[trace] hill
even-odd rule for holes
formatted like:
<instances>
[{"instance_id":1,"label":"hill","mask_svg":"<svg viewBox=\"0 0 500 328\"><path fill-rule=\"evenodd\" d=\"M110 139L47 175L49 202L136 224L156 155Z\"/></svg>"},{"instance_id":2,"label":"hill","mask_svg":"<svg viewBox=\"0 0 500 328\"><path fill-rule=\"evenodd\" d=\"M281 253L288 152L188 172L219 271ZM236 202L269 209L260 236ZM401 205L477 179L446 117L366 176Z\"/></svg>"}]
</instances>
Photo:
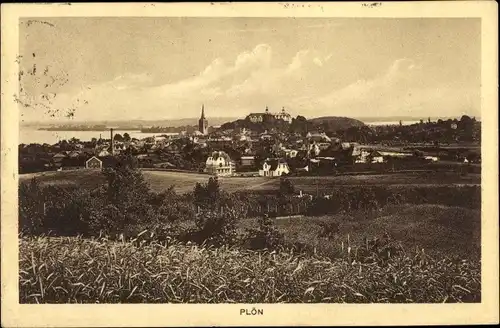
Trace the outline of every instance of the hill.
<instances>
[{"instance_id":1,"label":"hill","mask_svg":"<svg viewBox=\"0 0 500 328\"><path fill-rule=\"evenodd\" d=\"M329 116L324 117L320 117L307 120L312 123L316 126L328 126L328 130L343 130L347 129L351 127L360 127L366 125L362 121L352 118L345 117Z\"/></svg>"},{"instance_id":2,"label":"hill","mask_svg":"<svg viewBox=\"0 0 500 328\"><path fill-rule=\"evenodd\" d=\"M309 120L302 116L298 116L293 118L291 123L289 124L281 120L269 119L263 122L251 122L246 119L240 119L222 124L220 128L221 131L242 128L258 132L277 130L284 132L292 132L304 133L307 131L314 131L320 129L326 132L335 132L339 130L346 130L351 127L360 127L366 125L361 121L356 119L345 117L337 117L333 116L314 118Z\"/></svg>"}]
</instances>

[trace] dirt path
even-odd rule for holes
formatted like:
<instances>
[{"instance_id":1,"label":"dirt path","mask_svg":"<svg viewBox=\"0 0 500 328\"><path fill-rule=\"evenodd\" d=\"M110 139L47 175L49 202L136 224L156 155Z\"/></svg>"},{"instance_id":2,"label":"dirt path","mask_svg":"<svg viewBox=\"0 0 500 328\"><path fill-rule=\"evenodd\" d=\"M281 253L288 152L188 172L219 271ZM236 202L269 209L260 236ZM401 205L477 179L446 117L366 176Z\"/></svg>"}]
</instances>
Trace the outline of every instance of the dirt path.
<instances>
[{"instance_id":1,"label":"dirt path","mask_svg":"<svg viewBox=\"0 0 500 328\"><path fill-rule=\"evenodd\" d=\"M250 190L254 190L259 188L265 185L267 185L272 183L275 181L272 179L268 179L270 180L267 180L261 183L249 186L246 188L244 189Z\"/></svg>"}]
</instances>

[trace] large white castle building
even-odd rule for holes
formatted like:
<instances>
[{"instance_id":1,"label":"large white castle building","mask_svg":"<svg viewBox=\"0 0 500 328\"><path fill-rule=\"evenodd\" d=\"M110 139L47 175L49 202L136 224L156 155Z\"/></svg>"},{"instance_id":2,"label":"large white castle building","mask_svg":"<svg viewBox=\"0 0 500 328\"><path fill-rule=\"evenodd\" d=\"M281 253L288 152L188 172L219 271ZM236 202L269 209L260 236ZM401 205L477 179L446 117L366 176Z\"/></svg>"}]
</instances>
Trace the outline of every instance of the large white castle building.
<instances>
[{"instance_id":1,"label":"large white castle building","mask_svg":"<svg viewBox=\"0 0 500 328\"><path fill-rule=\"evenodd\" d=\"M265 122L267 118L271 118L282 120L289 123L293 120L290 114L286 112L284 106L281 111L282 112L273 113L269 112L269 110L267 106L266 107L265 112L261 113L250 113L247 117L248 120L255 123Z\"/></svg>"}]
</instances>

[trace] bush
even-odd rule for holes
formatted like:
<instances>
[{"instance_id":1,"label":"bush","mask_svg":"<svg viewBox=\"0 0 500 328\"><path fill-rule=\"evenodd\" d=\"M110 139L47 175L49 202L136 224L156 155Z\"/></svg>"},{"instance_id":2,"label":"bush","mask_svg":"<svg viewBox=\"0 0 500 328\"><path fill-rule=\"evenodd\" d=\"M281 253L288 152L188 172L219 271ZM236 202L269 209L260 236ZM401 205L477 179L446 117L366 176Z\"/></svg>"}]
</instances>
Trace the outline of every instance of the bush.
<instances>
[{"instance_id":1,"label":"bush","mask_svg":"<svg viewBox=\"0 0 500 328\"><path fill-rule=\"evenodd\" d=\"M320 222L319 224L321 228L321 231L319 235L321 237L325 237L330 239L334 237L339 233L340 229L339 225L337 222L333 221L328 221L326 222Z\"/></svg>"},{"instance_id":2,"label":"bush","mask_svg":"<svg viewBox=\"0 0 500 328\"><path fill-rule=\"evenodd\" d=\"M283 196L292 195L295 193L295 189L294 186L290 180L285 178L282 178L280 181L280 185L279 190L281 195Z\"/></svg>"},{"instance_id":3,"label":"bush","mask_svg":"<svg viewBox=\"0 0 500 328\"><path fill-rule=\"evenodd\" d=\"M203 210L196 214L196 226L198 230L197 236L203 241L215 246L229 245L233 245L237 243L238 237L236 231L236 227L239 217L236 210L228 208L221 208L221 211L207 210Z\"/></svg>"},{"instance_id":4,"label":"bush","mask_svg":"<svg viewBox=\"0 0 500 328\"><path fill-rule=\"evenodd\" d=\"M39 181L34 177L30 182L19 186L19 228L20 232L31 235L36 235L40 233L44 230L45 220L44 202Z\"/></svg>"},{"instance_id":5,"label":"bush","mask_svg":"<svg viewBox=\"0 0 500 328\"><path fill-rule=\"evenodd\" d=\"M266 249L270 250L275 249L284 244L284 234L277 229L274 224L274 220L266 214L259 218L258 223L258 229L247 229L246 243L248 244L247 246L251 249Z\"/></svg>"}]
</instances>

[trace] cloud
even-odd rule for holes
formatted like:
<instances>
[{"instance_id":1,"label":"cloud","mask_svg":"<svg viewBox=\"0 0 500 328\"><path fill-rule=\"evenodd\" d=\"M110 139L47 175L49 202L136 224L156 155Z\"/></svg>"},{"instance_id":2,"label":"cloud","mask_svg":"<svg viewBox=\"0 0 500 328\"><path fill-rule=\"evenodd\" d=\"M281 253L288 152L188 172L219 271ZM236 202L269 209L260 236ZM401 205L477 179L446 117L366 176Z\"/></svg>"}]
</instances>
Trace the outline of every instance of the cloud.
<instances>
[{"instance_id":1,"label":"cloud","mask_svg":"<svg viewBox=\"0 0 500 328\"><path fill-rule=\"evenodd\" d=\"M269 68L271 64L272 56L272 50L270 46L266 44L258 44L252 51L248 52L244 52L238 55L235 61L235 65L234 70L244 69L249 68L255 68L259 69L264 68Z\"/></svg>"},{"instance_id":2,"label":"cloud","mask_svg":"<svg viewBox=\"0 0 500 328\"><path fill-rule=\"evenodd\" d=\"M126 73L126 74L118 76L110 82L110 85L114 87L119 90L129 89L137 87L143 87L153 82L152 74L144 73L140 74Z\"/></svg>"},{"instance_id":3,"label":"cloud","mask_svg":"<svg viewBox=\"0 0 500 328\"><path fill-rule=\"evenodd\" d=\"M466 87L454 84L443 84L433 85L432 81L426 81L422 65L418 65L411 59L404 58L395 60L389 68L382 74L371 79L361 79L344 87L330 92L321 97L315 102L315 106L329 112L324 114L331 114L335 112L343 112L348 115L360 117L380 114L385 116L396 115L436 115L436 113L446 116L458 111L474 111L474 105L478 103L479 89L472 87ZM307 100L302 98L302 102Z\"/></svg>"},{"instance_id":4,"label":"cloud","mask_svg":"<svg viewBox=\"0 0 500 328\"><path fill-rule=\"evenodd\" d=\"M198 116L201 104L205 103L206 110L216 116L244 116L250 111L260 110L268 104L271 109L285 107L295 115L301 114L309 117L329 115L359 116L374 115L391 115L431 113L435 116L436 110L451 112L468 108L473 109L479 102L478 89L461 85L438 85L426 79L426 67L410 58L395 59L375 76L364 76L363 70L347 76L358 76L356 80L345 80L345 69L336 64L334 53L325 53L312 49L303 49L291 56L286 64L273 62L273 49L268 44L258 44L252 49L242 52L232 60L215 59L197 74L171 83L160 84L153 73L126 73L104 83L100 83L62 94L57 99L57 106L66 106L78 99L88 100L89 105L75 114L76 119L104 119L125 118L162 119Z\"/></svg>"}]
</instances>

